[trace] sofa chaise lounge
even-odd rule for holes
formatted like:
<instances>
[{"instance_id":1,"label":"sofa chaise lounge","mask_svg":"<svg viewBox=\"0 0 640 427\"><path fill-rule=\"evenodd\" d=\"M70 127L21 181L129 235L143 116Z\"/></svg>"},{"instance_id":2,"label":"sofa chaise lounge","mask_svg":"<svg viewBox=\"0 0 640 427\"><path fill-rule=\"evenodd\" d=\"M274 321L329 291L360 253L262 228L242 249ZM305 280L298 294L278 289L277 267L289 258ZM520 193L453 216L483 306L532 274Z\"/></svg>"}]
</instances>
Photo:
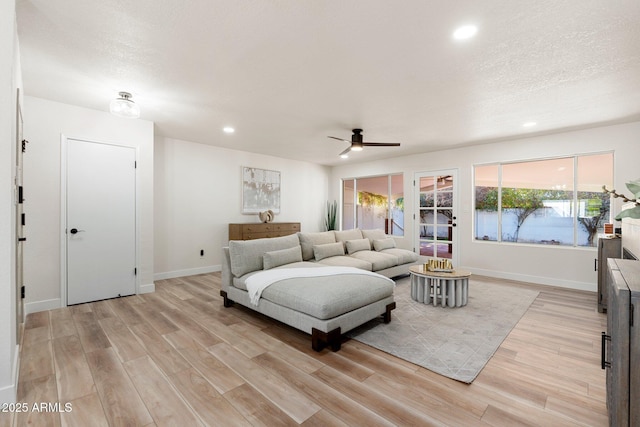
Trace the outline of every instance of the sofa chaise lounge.
<instances>
[{"instance_id":1,"label":"sofa chaise lounge","mask_svg":"<svg viewBox=\"0 0 640 427\"><path fill-rule=\"evenodd\" d=\"M380 315L387 324L391 319L391 311L396 307L393 296L394 282L388 278L408 273L409 266L419 263L419 257L411 251L395 248L394 240L385 236L382 230L356 230L315 233L302 233L281 237L243 241L230 241L228 247L223 248L222 287L220 293L224 300L224 307L230 307L235 302L310 334L312 338L312 349L319 351L328 346L335 351L340 350L342 334Z\"/></svg>"}]
</instances>

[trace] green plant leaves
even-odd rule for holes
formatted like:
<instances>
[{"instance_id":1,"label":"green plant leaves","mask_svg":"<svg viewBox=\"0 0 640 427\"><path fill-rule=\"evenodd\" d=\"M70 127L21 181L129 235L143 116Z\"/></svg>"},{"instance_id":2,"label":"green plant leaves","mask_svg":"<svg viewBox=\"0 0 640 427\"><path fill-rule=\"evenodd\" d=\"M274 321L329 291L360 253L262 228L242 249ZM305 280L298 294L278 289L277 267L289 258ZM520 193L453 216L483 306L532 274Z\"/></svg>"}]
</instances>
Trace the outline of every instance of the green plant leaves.
<instances>
[{"instance_id":1,"label":"green plant leaves","mask_svg":"<svg viewBox=\"0 0 640 427\"><path fill-rule=\"evenodd\" d=\"M623 218L627 218L640 219L640 206L637 205L632 208L623 210L615 217L616 220L620 220Z\"/></svg>"},{"instance_id":2,"label":"green plant leaves","mask_svg":"<svg viewBox=\"0 0 640 427\"><path fill-rule=\"evenodd\" d=\"M327 211L325 221L325 227L327 231L334 230L336 229L337 209L337 201L334 200L332 204L327 200Z\"/></svg>"},{"instance_id":3,"label":"green plant leaves","mask_svg":"<svg viewBox=\"0 0 640 427\"><path fill-rule=\"evenodd\" d=\"M627 182L626 185L629 190L633 193L635 198L640 198L640 179L637 179L639 180Z\"/></svg>"}]
</instances>

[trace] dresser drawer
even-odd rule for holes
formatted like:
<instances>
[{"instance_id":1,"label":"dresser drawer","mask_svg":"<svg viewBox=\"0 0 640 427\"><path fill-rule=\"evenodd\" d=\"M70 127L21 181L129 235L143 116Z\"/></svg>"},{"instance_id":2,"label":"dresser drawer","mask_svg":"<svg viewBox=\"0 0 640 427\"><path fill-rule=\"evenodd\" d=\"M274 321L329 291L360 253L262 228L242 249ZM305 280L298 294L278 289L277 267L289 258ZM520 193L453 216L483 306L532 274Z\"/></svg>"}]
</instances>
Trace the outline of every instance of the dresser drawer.
<instances>
[{"instance_id":1,"label":"dresser drawer","mask_svg":"<svg viewBox=\"0 0 640 427\"><path fill-rule=\"evenodd\" d=\"M284 236L297 233L300 229L300 223L246 223L242 224L229 224L229 240L251 240L261 238L268 238Z\"/></svg>"}]
</instances>

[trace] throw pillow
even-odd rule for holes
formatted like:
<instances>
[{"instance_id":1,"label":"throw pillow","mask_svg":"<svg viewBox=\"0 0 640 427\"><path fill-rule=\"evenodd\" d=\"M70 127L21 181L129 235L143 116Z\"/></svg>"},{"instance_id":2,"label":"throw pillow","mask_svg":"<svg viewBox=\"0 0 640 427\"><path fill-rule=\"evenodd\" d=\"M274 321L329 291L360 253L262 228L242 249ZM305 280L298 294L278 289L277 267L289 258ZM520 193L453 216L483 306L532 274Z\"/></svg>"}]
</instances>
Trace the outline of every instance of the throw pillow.
<instances>
[{"instance_id":1,"label":"throw pillow","mask_svg":"<svg viewBox=\"0 0 640 427\"><path fill-rule=\"evenodd\" d=\"M330 243L318 245L313 245L313 250L316 261L319 261L325 258L336 256L344 255L344 248L343 243L339 242L334 243Z\"/></svg>"},{"instance_id":2,"label":"throw pillow","mask_svg":"<svg viewBox=\"0 0 640 427\"><path fill-rule=\"evenodd\" d=\"M363 238L365 239L347 240L346 243L347 254L352 254L359 251L367 250L371 250L369 239Z\"/></svg>"},{"instance_id":3,"label":"throw pillow","mask_svg":"<svg viewBox=\"0 0 640 427\"><path fill-rule=\"evenodd\" d=\"M368 230L361 230L364 238L368 238L372 243L375 240L388 238L387 237L383 229L370 229Z\"/></svg>"},{"instance_id":4,"label":"throw pillow","mask_svg":"<svg viewBox=\"0 0 640 427\"><path fill-rule=\"evenodd\" d=\"M362 239L363 237L362 233L360 229L352 229L350 230L334 231L336 241L346 242L348 240Z\"/></svg>"},{"instance_id":5,"label":"throw pillow","mask_svg":"<svg viewBox=\"0 0 640 427\"><path fill-rule=\"evenodd\" d=\"M373 246L375 251L382 251L382 250L395 248L396 246L395 240L392 238L386 238L384 239L377 239L373 241Z\"/></svg>"},{"instance_id":6,"label":"throw pillow","mask_svg":"<svg viewBox=\"0 0 640 427\"><path fill-rule=\"evenodd\" d=\"M298 236L294 234L286 236L242 241L237 241L233 240L229 241L229 253L231 265L231 272L236 277L240 277L247 273L263 269L263 256L265 252L291 248L300 246L300 242Z\"/></svg>"},{"instance_id":7,"label":"throw pillow","mask_svg":"<svg viewBox=\"0 0 640 427\"><path fill-rule=\"evenodd\" d=\"M302 249L303 260L307 261L314 258L313 246L316 245L331 243L335 243L336 241L333 231L328 231L324 232L311 233L305 232L306 233L299 232L298 235Z\"/></svg>"},{"instance_id":8,"label":"throw pillow","mask_svg":"<svg viewBox=\"0 0 640 427\"><path fill-rule=\"evenodd\" d=\"M301 250L300 246L274 251L264 253L263 258L263 262L265 270L277 267L283 265L302 261L302 257Z\"/></svg>"}]
</instances>

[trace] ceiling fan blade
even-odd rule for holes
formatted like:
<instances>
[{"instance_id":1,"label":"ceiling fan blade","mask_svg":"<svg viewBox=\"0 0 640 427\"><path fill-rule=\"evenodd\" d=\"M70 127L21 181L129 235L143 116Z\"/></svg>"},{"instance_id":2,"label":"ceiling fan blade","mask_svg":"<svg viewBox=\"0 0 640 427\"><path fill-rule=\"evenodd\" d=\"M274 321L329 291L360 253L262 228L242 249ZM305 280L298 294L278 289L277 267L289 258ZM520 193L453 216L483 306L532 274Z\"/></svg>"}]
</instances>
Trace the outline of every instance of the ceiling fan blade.
<instances>
[{"instance_id":1,"label":"ceiling fan blade","mask_svg":"<svg viewBox=\"0 0 640 427\"><path fill-rule=\"evenodd\" d=\"M386 143L368 142L363 142L362 145L365 146L400 146L400 143Z\"/></svg>"},{"instance_id":2,"label":"ceiling fan blade","mask_svg":"<svg viewBox=\"0 0 640 427\"><path fill-rule=\"evenodd\" d=\"M351 141L343 139L344 138L339 138L331 136L329 136L327 137L333 139L344 142L351 143Z\"/></svg>"},{"instance_id":3,"label":"ceiling fan blade","mask_svg":"<svg viewBox=\"0 0 640 427\"><path fill-rule=\"evenodd\" d=\"M350 152L351 151L351 147L349 147L339 154L339 156L345 155L346 154Z\"/></svg>"}]
</instances>

